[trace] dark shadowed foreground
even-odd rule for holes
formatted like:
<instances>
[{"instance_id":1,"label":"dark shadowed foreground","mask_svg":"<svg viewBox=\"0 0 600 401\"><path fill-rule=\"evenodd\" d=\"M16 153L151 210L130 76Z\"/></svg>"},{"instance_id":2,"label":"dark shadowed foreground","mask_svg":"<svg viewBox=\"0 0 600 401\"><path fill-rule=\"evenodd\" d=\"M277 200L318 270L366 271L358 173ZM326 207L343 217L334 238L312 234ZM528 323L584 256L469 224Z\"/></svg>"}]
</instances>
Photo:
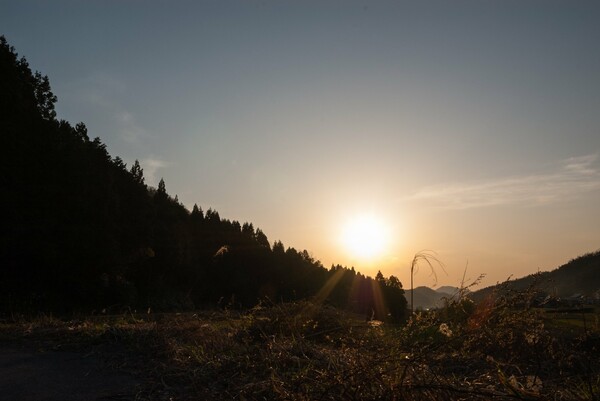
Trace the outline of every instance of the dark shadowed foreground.
<instances>
[{"instance_id":1,"label":"dark shadowed foreground","mask_svg":"<svg viewBox=\"0 0 600 401\"><path fill-rule=\"evenodd\" d=\"M60 401L77 400L129 400L135 397L138 382L129 374L111 369L105 362L95 355L86 355L81 352L53 350L48 351L27 347L2 344L0 349L0 400L7 401L19 400L23 401L34 400Z\"/></svg>"},{"instance_id":2,"label":"dark shadowed foreground","mask_svg":"<svg viewBox=\"0 0 600 401\"><path fill-rule=\"evenodd\" d=\"M518 294L513 298L500 297L476 305L467 299L454 300L436 312L418 314L403 326L374 321L365 322L364 318L322 304L307 302L259 307L244 311L212 311L184 314L156 314L108 316L65 321L48 318L0 323L0 387L5 400L21 399L64 400L72 399L139 400L400 400L519 400L596 401L600 395L600 368L597 357L600 349L600 323L598 311L549 311L528 306L527 297Z\"/></svg>"}]
</instances>

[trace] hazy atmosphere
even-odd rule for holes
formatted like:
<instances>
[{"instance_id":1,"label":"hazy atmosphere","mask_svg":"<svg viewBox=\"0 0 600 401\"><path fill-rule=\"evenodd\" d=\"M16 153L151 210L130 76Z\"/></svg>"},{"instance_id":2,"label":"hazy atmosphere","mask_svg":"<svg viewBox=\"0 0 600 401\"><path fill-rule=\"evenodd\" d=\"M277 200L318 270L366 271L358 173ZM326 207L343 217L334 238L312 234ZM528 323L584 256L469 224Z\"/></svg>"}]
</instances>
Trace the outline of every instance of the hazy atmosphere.
<instances>
[{"instance_id":1,"label":"hazy atmosphere","mask_svg":"<svg viewBox=\"0 0 600 401\"><path fill-rule=\"evenodd\" d=\"M163 177L170 192L189 209L194 205L215 209L225 218L252 222L273 241L308 251L326 266L337 263L371 274L396 275L407 288L411 256L423 249L432 249L446 265L447 274L439 273L437 285L458 285L468 263L467 279L486 273L485 285L557 267L578 255L600 249L600 3L591 1L438 1L198 1L0 1L0 32L35 69L50 77L58 118L86 124L91 137L101 137L111 155L119 156L130 166L139 159L148 184L156 186ZM414 284L433 286L434 280L422 269ZM369 239L356 238L356 231L369 234Z\"/></svg>"}]
</instances>

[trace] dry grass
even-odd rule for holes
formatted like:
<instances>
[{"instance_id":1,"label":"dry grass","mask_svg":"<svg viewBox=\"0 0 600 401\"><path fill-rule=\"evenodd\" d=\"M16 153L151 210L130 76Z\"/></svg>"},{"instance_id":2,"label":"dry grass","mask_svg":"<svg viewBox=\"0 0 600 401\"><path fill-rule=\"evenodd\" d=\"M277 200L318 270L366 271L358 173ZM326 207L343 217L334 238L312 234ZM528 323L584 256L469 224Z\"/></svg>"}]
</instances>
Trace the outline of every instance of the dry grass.
<instances>
[{"instance_id":1,"label":"dry grass","mask_svg":"<svg viewBox=\"0 0 600 401\"><path fill-rule=\"evenodd\" d=\"M556 330L546 330L541 312L523 306L522 299L507 297L482 303L476 307L466 299L450 300L445 309L437 313L417 315L405 326L370 324L354 316L329 307L306 302L255 308L243 313L227 311L162 315L158 314L92 318L64 322L48 317L2 325L0 332L5 341L37 341L48 346L85 350L102 356L114 367L132 372L146 383L136 397L140 400L217 400L224 399L247 400L489 400L597 400L600 396L600 379L598 361L599 332L590 329L579 336L559 336Z\"/></svg>"}]
</instances>

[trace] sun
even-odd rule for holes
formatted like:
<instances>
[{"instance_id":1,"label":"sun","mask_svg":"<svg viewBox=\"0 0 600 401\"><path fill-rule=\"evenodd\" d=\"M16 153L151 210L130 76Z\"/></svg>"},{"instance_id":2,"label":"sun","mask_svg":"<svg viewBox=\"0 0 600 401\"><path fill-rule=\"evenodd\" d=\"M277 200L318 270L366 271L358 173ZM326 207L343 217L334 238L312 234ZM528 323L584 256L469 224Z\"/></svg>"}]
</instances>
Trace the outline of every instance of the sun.
<instances>
[{"instance_id":1,"label":"sun","mask_svg":"<svg viewBox=\"0 0 600 401\"><path fill-rule=\"evenodd\" d=\"M372 214L367 214L356 216L348 220L344 226L342 232L342 241L347 250L352 256L365 260L372 260L380 256L384 252L389 240L389 230L383 220Z\"/></svg>"}]
</instances>

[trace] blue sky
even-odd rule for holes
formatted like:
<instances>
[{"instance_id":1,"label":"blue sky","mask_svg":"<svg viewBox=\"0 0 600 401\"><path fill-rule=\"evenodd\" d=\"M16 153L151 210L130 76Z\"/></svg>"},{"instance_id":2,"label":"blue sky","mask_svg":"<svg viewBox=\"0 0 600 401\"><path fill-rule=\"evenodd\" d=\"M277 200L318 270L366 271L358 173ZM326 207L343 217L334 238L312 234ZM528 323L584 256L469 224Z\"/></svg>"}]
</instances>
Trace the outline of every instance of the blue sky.
<instances>
[{"instance_id":1,"label":"blue sky","mask_svg":"<svg viewBox=\"0 0 600 401\"><path fill-rule=\"evenodd\" d=\"M164 177L168 191L188 206L214 207L223 217L255 223L273 240L308 251L326 264L343 263L372 274L378 269L408 282L407 269L413 254L422 249L435 249L448 268L438 284L458 284L467 263L470 277L487 274L484 284L555 267L580 254L600 249L600 3L589 1L148 1L0 1L0 32L38 70L48 75L58 100L58 116L74 123L84 120L92 136L100 136L112 154L130 163L139 158L150 185ZM365 213L379 216L389 226L389 246L377 259L361 260L339 242L345 221ZM421 284L432 285L432 279L423 273Z\"/></svg>"}]
</instances>

